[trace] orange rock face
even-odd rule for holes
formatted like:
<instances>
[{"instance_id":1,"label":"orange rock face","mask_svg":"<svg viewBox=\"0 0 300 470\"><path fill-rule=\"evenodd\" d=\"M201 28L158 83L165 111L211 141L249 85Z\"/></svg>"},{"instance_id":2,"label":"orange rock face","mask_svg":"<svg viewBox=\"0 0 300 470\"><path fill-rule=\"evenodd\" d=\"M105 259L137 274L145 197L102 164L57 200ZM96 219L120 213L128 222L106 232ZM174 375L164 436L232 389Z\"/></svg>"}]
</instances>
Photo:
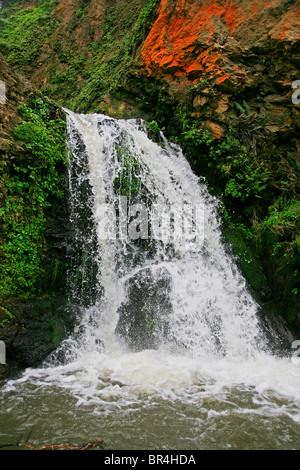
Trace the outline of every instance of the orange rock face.
<instances>
[{"instance_id":1,"label":"orange rock face","mask_svg":"<svg viewBox=\"0 0 300 470\"><path fill-rule=\"evenodd\" d=\"M285 0L267 0L263 1L245 0L195 0L161 0L157 18L142 48L142 63L144 68L149 75L162 75L170 77L174 80L178 77L184 77L195 84L202 78L214 79L215 83L220 84L225 82L230 78L235 84L244 80L247 74L246 70L233 66L230 56L242 48L247 50L255 44L259 44L268 38L293 41L299 39L300 31L300 11L299 0L288 8Z\"/></svg>"},{"instance_id":2,"label":"orange rock face","mask_svg":"<svg viewBox=\"0 0 300 470\"><path fill-rule=\"evenodd\" d=\"M238 9L232 3L226 8L213 0L201 8L197 3L193 4L184 0L179 0L171 13L170 0L162 0L160 6L158 17L144 45L142 52L144 67L151 73L156 70L176 69L175 76L199 74L204 71L214 71L220 80L224 80L224 72L218 67L221 57L221 53L209 49L215 33L226 36L235 29L240 18Z\"/></svg>"}]
</instances>

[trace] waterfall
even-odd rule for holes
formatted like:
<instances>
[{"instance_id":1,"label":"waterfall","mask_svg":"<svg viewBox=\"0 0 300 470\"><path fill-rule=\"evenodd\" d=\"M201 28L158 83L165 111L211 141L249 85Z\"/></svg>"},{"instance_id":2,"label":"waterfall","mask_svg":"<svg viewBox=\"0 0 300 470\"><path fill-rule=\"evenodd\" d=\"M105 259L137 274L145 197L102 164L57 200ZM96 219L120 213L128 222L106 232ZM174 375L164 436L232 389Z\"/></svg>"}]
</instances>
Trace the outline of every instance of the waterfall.
<instances>
[{"instance_id":1,"label":"waterfall","mask_svg":"<svg viewBox=\"0 0 300 470\"><path fill-rule=\"evenodd\" d=\"M210 195L203 179L194 175L180 147L167 141L163 133L155 143L148 137L147 126L142 120L118 120L102 115L81 115L66 110L69 157L69 194L70 232L73 236L68 238L69 267L68 278L69 304L77 313L77 322L73 332L39 367L26 369L19 378L7 382L0 396L0 418L10 434L19 436L31 425L40 442L63 437L65 441L91 441L91 435L110 439L113 448L201 449L210 448L299 448L300 402L300 379L298 358L275 352L272 346L282 340L260 317L259 307L250 294L246 284L222 238L221 222L218 215L218 200Z\"/></svg>"},{"instance_id":2,"label":"waterfall","mask_svg":"<svg viewBox=\"0 0 300 470\"><path fill-rule=\"evenodd\" d=\"M135 352L163 347L174 353L183 352L189 357L210 358L235 357L243 360L267 348L257 312L257 305L248 292L245 281L224 247L217 210L218 202L208 192L204 182L194 175L179 146L169 143L161 132L159 143L153 142L147 135L145 124L142 120L118 120L102 115L80 115L67 111L68 142L70 157L70 180L71 220L74 224L74 242L82 253L86 252L76 269L73 289L78 290L78 272L81 271L80 291L77 301L81 302L83 294L94 300L88 305L82 302L82 316L74 337L63 344L61 350L65 349L73 360L80 350L96 349L114 355L126 350ZM94 263L93 278L86 266ZM70 343L74 351L70 355ZM75 223L81 221L81 228Z\"/></svg>"}]
</instances>

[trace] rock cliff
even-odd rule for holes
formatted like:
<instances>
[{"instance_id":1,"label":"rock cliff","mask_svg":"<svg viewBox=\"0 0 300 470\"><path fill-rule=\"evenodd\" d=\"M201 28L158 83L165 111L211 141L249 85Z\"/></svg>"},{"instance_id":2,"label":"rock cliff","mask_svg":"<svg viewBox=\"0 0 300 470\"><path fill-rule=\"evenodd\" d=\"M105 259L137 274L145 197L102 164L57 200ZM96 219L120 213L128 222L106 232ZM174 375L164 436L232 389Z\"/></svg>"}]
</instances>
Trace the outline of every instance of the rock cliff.
<instances>
[{"instance_id":1,"label":"rock cliff","mask_svg":"<svg viewBox=\"0 0 300 470\"><path fill-rule=\"evenodd\" d=\"M203 88L202 92L194 96L193 107L199 114L204 111L208 127L219 137L227 127L222 125L229 122L228 111L234 107L234 101L243 98L253 105L253 111L264 113L271 112L272 118L267 126L271 132L285 132L296 123L299 125L300 110L291 103L292 83L299 78L300 18L300 6L298 1L273 0L262 2L245 0L221 1L183 1L164 0L160 2L157 17L141 49L141 60L142 68L148 75L160 77L168 83L171 93L184 100L189 89L206 80L210 87ZM209 88L214 88L213 93L209 93Z\"/></svg>"},{"instance_id":2,"label":"rock cliff","mask_svg":"<svg viewBox=\"0 0 300 470\"><path fill-rule=\"evenodd\" d=\"M0 18L0 49L8 64L1 58L0 79L7 83L8 99L5 110L1 107L0 150L10 157L16 152L23 152L21 142L11 137L21 118L15 109L34 93L40 93L59 105L81 112L103 112L116 117L140 116L155 122L164 129L169 138L181 144L195 172L206 178L210 190L220 198L220 209L224 222L224 236L238 258L238 262L254 294L266 312L272 312L283 317L295 334L299 336L300 251L299 228L299 148L300 106L297 82L300 78L300 0L294 0L55 0L6 0Z\"/></svg>"},{"instance_id":3,"label":"rock cliff","mask_svg":"<svg viewBox=\"0 0 300 470\"><path fill-rule=\"evenodd\" d=\"M16 133L16 129L24 129L25 117L21 110L32 111L47 103L47 127L53 119L58 117L58 122L65 122L60 108L56 104L45 99L41 93L33 87L27 79L7 65L5 58L1 55L0 83L6 83L2 89L0 107L0 152L1 156L0 191L1 210L0 241L0 271L1 275L0 298L0 339L5 342L7 359L10 368L0 366L0 375L14 369L14 365L29 366L38 363L57 346L72 325L72 316L66 307L64 288L64 267L66 260L66 244L67 198L64 192L64 177L57 186L63 194L63 198L48 194L40 184L41 179L45 178L44 170L50 171L49 165L43 168L41 151L33 153L33 138L30 145ZM57 163L58 172L64 175L64 164ZM39 133L38 120L35 132ZM42 202L45 197L47 210ZM39 192L43 199L36 197ZM65 140L65 132L61 135Z\"/></svg>"}]
</instances>

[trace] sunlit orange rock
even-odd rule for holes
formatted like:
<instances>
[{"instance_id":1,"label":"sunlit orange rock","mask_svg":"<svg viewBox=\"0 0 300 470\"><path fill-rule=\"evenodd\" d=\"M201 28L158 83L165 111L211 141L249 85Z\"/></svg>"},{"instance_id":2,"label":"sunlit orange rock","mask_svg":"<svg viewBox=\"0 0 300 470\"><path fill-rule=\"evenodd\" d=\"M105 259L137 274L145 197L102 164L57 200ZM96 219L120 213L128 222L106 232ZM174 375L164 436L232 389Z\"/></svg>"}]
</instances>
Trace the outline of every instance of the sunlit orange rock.
<instances>
[{"instance_id":1,"label":"sunlit orange rock","mask_svg":"<svg viewBox=\"0 0 300 470\"><path fill-rule=\"evenodd\" d=\"M300 7L299 0L291 2L290 6L283 0L267 0L263 1L245 0L194 0L161 0L156 20L142 48L142 64L146 72L150 75L158 75L162 76L171 75L172 79L185 76L195 83L203 77L213 79L217 84L221 84L230 78L231 84L238 84L247 78L247 70L238 73L234 61L234 54L238 55L243 51L247 52L255 45L259 46L263 41L272 39L281 40L298 41L300 28Z\"/></svg>"},{"instance_id":2,"label":"sunlit orange rock","mask_svg":"<svg viewBox=\"0 0 300 470\"><path fill-rule=\"evenodd\" d=\"M252 90L249 95L253 97L258 93L268 113L272 114L271 124L272 132L284 128L278 124L280 114L283 121L288 120L289 108L279 103L279 111L273 114L274 103L268 102L265 96L273 89L282 89L277 93L282 93L286 102L290 102L289 91L292 81L298 78L296 68L300 61L299 55L295 54L300 45L300 0L217 0L161 0L155 21L141 49L142 69L146 75L156 77L168 83L170 93L178 99L185 98L188 87L192 88L205 83L209 83L211 92L206 97L201 88L194 93L192 104L195 111L194 116L201 116L202 125L209 130L214 138L219 138L224 131L224 125L228 118L228 112L233 109L236 95L245 96ZM284 81L288 85L283 89L280 84ZM265 80L269 84L264 88Z\"/></svg>"}]
</instances>

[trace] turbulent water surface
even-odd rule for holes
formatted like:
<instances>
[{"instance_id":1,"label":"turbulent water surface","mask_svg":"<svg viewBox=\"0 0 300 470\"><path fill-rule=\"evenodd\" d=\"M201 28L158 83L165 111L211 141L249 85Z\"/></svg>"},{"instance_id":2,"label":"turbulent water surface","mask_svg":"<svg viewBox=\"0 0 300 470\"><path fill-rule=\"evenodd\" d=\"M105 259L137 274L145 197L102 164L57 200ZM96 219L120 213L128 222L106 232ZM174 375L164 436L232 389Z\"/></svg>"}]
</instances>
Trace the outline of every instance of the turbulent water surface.
<instances>
[{"instance_id":1,"label":"turbulent water surface","mask_svg":"<svg viewBox=\"0 0 300 470\"><path fill-rule=\"evenodd\" d=\"M30 433L31 444L72 443L101 438L113 449L300 449L300 365L281 349L282 338L263 323L259 317L257 305L248 292L244 280L223 243L217 213L217 201L208 194L205 184L193 174L180 149L161 136L158 144L147 138L143 122L134 120L115 120L102 115L78 115L68 111L68 141L70 152L69 178L72 236L70 272L70 301L81 307L76 330L39 369L28 369L17 379L7 382L2 389L0 410L1 422L0 441L14 442Z\"/></svg>"}]
</instances>

